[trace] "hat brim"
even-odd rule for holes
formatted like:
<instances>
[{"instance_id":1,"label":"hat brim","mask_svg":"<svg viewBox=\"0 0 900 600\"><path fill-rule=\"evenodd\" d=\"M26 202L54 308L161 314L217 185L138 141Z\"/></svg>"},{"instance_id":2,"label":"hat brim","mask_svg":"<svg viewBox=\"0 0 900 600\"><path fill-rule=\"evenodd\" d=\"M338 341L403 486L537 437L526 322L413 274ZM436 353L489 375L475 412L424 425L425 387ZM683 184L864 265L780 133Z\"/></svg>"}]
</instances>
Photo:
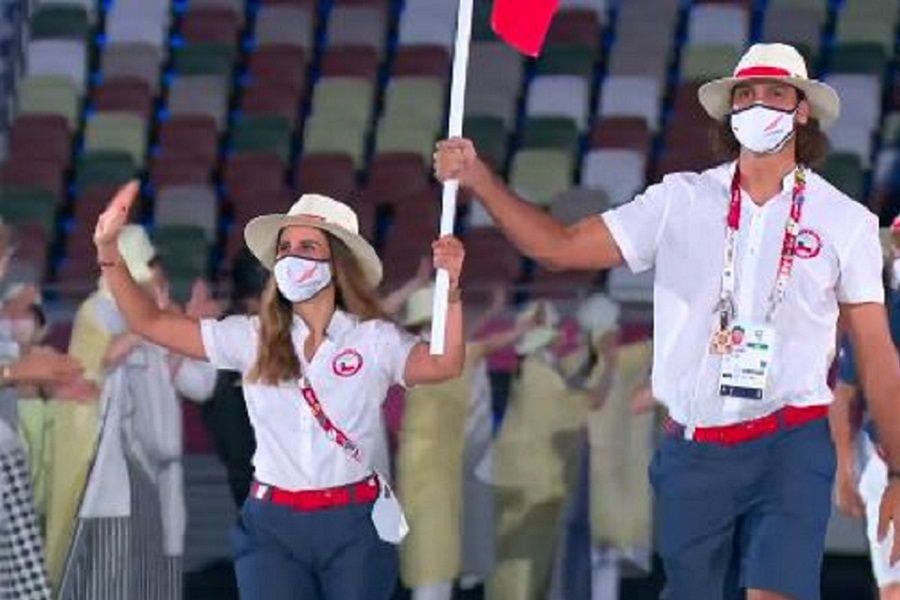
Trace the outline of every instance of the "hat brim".
<instances>
[{"instance_id":1,"label":"hat brim","mask_svg":"<svg viewBox=\"0 0 900 600\"><path fill-rule=\"evenodd\" d=\"M709 116L718 121L724 120L732 109L732 91L737 84L759 79L777 79L802 91L811 107L811 116L818 120L823 129L827 128L836 120L840 113L840 99L836 91L828 85L816 80L791 77L776 77L743 78L727 77L711 81L701 86L698 92L699 101Z\"/></svg>"},{"instance_id":2,"label":"hat brim","mask_svg":"<svg viewBox=\"0 0 900 600\"><path fill-rule=\"evenodd\" d=\"M285 227L294 225L312 227L330 234L344 242L355 257L369 284L375 288L381 281L383 274L382 264L373 247L363 237L344 228L313 217L303 216L291 216L283 214L273 214L254 217L245 227L244 236L247 246L257 259L269 270L273 269L276 253L276 242L280 231Z\"/></svg>"}]
</instances>

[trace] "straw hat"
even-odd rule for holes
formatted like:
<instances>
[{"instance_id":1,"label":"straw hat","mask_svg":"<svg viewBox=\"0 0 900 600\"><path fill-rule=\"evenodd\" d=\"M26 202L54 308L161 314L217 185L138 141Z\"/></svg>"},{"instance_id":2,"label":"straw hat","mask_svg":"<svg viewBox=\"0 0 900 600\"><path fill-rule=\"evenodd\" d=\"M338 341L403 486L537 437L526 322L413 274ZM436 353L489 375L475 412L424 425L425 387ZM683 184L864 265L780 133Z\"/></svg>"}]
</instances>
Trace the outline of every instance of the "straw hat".
<instances>
[{"instance_id":1,"label":"straw hat","mask_svg":"<svg viewBox=\"0 0 900 600\"><path fill-rule=\"evenodd\" d=\"M426 324L431 321L432 315L434 288L433 286L426 286L411 294L406 304L403 325L407 327L412 327Z\"/></svg>"},{"instance_id":2,"label":"straw hat","mask_svg":"<svg viewBox=\"0 0 900 600\"><path fill-rule=\"evenodd\" d=\"M607 333L614 330L618 327L621 310L619 305L604 294L595 294L584 300L579 306L576 313L576 318L583 331L591 334L592 340L595 341Z\"/></svg>"},{"instance_id":3,"label":"straw hat","mask_svg":"<svg viewBox=\"0 0 900 600\"><path fill-rule=\"evenodd\" d=\"M267 269L272 269L275 261L277 237L279 233L284 227L295 225L317 228L330 234L344 242L357 260L369 284L376 287L382 279L382 264L374 249L359 233L358 219L352 208L327 196L315 194L305 194L291 206L286 214L273 214L260 216L253 219L246 225L244 232L245 241L251 251Z\"/></svg>"},{"instance_id":4,"label":"straw hat","mask_svg":"<svg viewBox=\"0 0 900 600\"><path fill-rule=\"evenodd\" d=\"M124 226L119 233L118 242L118 250L132 277L136 282L143 283L150 281L152 277L152 272L149 263L157 257L157 253L144 228L140 225L130 224Z\"/></svg>"},{"instance_id":5,"label":"straw hat","mask_svg":"<svg viewBox=\"0 0 900 600\"><path fill-rule=\"evenodd\" d=\"M698 92L699 101L709 115L716 120L723 120L732 110L732 90L738 84L749 80L762 79L781 80L802 91L811 107L811 116L817 119L824 129L835 121L840 111L840 100L835 90L822 82L809 78L804 59L794 47L786 44L774 43L772 44L754 44L741 58L732 76L714 80L701 86Z\"/></svg>"}]
</instances>

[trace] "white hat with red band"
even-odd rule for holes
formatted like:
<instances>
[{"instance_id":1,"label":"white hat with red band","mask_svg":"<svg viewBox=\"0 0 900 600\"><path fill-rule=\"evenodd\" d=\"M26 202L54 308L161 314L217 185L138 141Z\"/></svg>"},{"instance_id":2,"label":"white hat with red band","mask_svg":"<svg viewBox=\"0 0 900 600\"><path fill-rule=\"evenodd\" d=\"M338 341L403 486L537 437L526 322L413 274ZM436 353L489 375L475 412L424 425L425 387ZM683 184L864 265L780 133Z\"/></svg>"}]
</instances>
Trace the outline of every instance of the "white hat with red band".
<instances>
[{"instance_id":1,"label":"white hat with red band","mask_svg":"<svg viewBox=\"0 0 900 600\"><path fill-rule=\"evenodd\" d=\"M811 107L811 116L819 121L824 129L835 121L840 111L840 100L835 90L822 82L809 78L805 61L799 52L790 45L778 43L771 44L755 44L744 54L734 71L733 76L718 79L702 85L698 92L699 101L709 115L716 120L723 120L732 110L732 91L736 85L749 80L780 80L802 91Z\"/></svg>"}]
</instances>

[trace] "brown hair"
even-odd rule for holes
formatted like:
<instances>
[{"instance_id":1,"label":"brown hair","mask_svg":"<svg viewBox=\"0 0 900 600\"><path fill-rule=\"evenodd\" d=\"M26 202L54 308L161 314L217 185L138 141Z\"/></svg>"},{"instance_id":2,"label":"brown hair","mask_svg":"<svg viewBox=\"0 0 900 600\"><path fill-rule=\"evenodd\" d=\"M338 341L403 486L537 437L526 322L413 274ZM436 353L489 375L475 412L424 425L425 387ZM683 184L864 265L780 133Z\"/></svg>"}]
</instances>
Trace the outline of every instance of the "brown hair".
<instances>
[{"instance_id":1,"label":"brown hair","mask_svg":"<svg viewBox=\"0 0 900 600\"><path fill-rule=\"evenodd\" d=\"M814 166L822 162L829 152L829 141L821 129L818 120L811 119L805 124L797 126L795 136L796 160L801 165ZM728 161L737 159L740 151L740 144L732 132L729 120L727 118L723 121L717 122L711 132L713 150L718 158Z\"/></svg>"},{"instance_id":2,"label":"brown hair","mask_svg":"<svg viewBox=\"0 0 900 600\"><path fill-rule=\"evenodd\" d=\"M294 315L292 303L283 297L277 287L274 276L270 275L263 292L259 316L260 322L259 344L257 360L248 376L248 380L272 385L299 378L301 372L300 363L294 347L291 334ZM336 307L352 314L363 320L386 318L381 308L375 289L368 283L356 258L344 242L326 232L331 253Z\"/></svg>"}]
</instances>

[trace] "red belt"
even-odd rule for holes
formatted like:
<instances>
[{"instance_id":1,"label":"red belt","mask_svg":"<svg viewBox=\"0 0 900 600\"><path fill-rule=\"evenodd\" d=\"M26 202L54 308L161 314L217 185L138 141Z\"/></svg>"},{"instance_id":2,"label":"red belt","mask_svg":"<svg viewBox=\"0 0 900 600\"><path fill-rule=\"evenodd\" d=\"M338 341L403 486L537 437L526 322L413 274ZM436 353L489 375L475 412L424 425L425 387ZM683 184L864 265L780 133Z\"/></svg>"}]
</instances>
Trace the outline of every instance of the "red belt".
<instances>
[{"instance_id":1,"label":"red belt","mask_svg":"<svg viewBox=\"0 0 900 600\"><path fill-rule=\"evenodd\" d=\"M751 441L774 433L780 430L796 427L821 418L826 418L828 414L828 405L815 405L803 407L786 406L773 413L760 418L723 426L711 427L699 427L694 430L692 440L698 442L719 444L729 446ZM683 436L685 427L668 417L665 424L666 433Z\"/></svg>"},{"instance_id":2,"label":"red belt","mask_svg":"<svg viewBox=\"0 0 900 600\"><path fill-rule=\"evenodd\" d=\"M377 479L374 475L361 481L343 486L314 490L289 491L258 482L252 482L250 493L251 497L260 500L266 500L275 504L287 506L298 511L314 511L354 504L363 504L376 501L379 491L379 484Z\"/></svg>"}]
</instances>

